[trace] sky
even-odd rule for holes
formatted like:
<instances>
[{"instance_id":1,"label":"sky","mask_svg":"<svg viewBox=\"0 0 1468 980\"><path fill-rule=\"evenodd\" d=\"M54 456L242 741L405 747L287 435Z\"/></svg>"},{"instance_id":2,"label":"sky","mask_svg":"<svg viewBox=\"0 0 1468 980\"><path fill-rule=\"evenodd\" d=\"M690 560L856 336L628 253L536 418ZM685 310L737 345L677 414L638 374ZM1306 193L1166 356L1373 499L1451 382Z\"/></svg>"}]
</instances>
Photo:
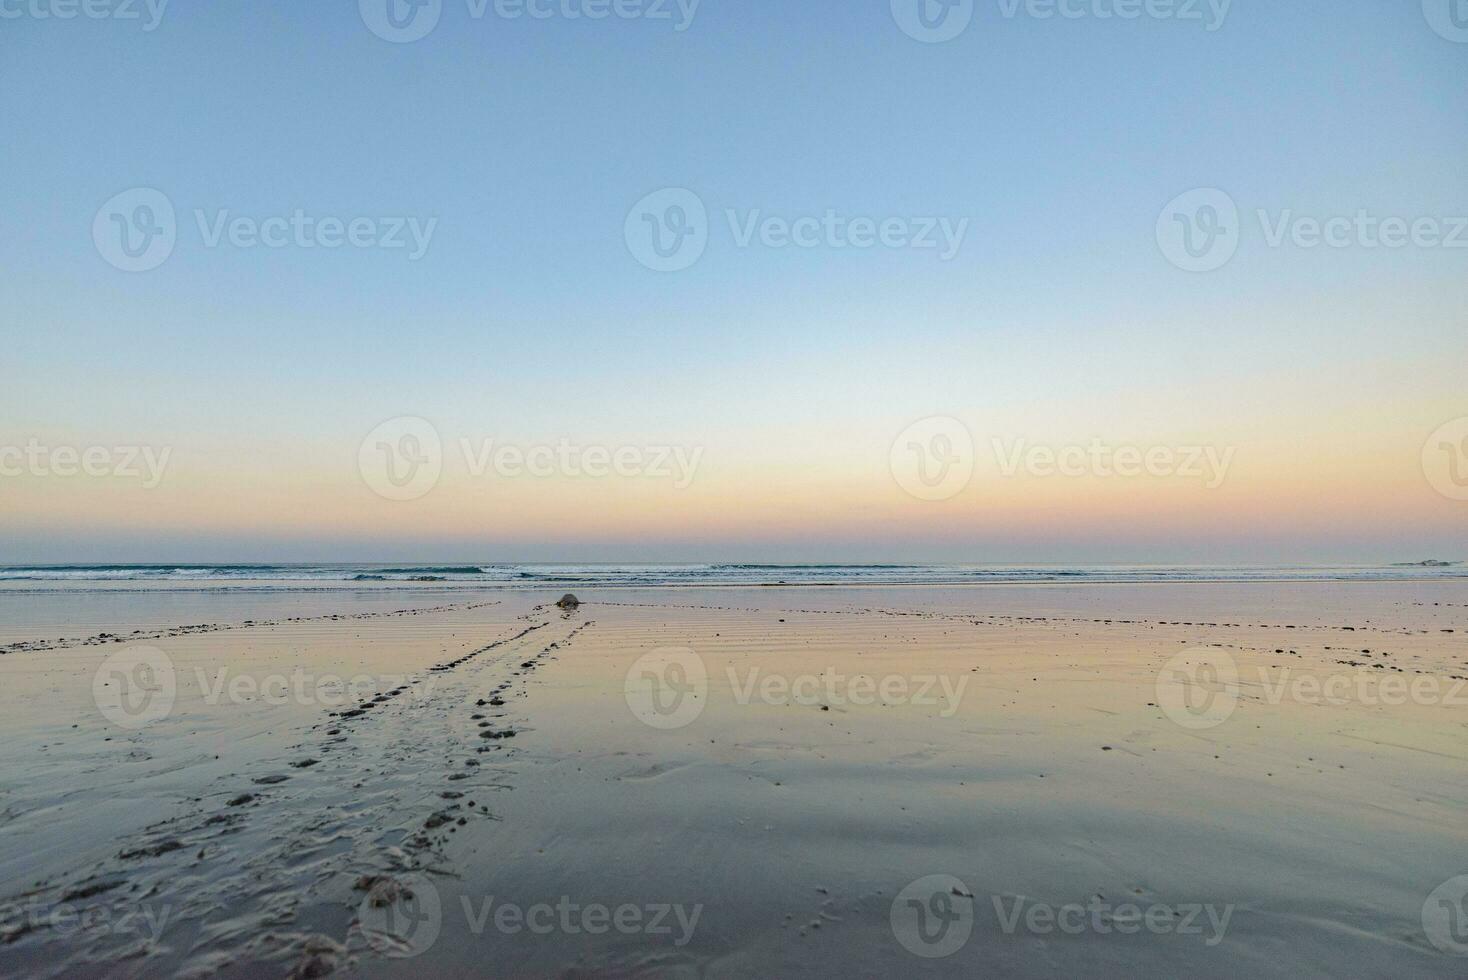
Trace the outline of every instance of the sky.
<instances>
[{"instance_id":1,"label":"sky","mask_svg":"<svg viewBox=\"0 0 1468 980\"><path fill-rule=\"evenodd\" d=\"M1388 561L1468 557L1468 13L1442 0L1174 0L807 0L454 0L220 4L172 0L69 0L0 0L0 358L0 563L118 561L506 560L713 561Z\"/></svg>"}]
</instances>

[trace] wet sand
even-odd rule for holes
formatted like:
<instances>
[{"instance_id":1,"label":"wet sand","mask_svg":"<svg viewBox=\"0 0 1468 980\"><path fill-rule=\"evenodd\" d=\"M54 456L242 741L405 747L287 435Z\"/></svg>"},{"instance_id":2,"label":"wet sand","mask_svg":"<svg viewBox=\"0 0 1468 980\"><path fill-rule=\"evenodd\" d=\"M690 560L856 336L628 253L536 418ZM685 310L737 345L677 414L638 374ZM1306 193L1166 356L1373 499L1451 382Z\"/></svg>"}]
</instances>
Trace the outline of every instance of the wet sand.
<instances>
[{"instance_id":1,"label":"wet sand","mask_svg":"<svg viewBox=\"0 0 1468 980\"><path fill-rule=\"evenodd\" d=\"M1417 582L939 588L605 589L571 613L549 605L558 595L500 590L347 590L300 596L0 597L7 616L0 679L9 694L0 743L0 973L9 976L303 975L422 976L951 976L1463 976L1468 945L1455 878L1468 874L1468 584Z\"/></svg>"}]
</instances>

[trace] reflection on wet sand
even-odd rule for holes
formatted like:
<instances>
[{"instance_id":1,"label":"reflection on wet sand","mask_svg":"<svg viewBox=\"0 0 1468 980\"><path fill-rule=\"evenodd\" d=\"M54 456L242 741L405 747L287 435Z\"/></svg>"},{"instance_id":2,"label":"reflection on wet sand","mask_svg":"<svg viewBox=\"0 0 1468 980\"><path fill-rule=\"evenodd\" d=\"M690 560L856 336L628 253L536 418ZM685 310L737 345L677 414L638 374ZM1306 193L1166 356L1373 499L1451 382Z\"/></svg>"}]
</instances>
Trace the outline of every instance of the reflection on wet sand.
<instances>
[{"instance_id":1,"label":"reflection on wet sand","mask_svg":"<svg viewBox=\"0 0 1468 980\"><path fill-rule=\"evenodd\" d=\"M556 596L515 593L460 603L386 601L377 609L321 608L184 628L72 631L79 643L34 636L0 659L16 707L5 720L2 972L42 975L539 975L569 973L649 975L1184 973L1224 977L1247 971L1456 976L1465 829L1468 589L1447 583L1299 583L986 589L612 589L557 607Z\"/></svg>"}]
</instances>

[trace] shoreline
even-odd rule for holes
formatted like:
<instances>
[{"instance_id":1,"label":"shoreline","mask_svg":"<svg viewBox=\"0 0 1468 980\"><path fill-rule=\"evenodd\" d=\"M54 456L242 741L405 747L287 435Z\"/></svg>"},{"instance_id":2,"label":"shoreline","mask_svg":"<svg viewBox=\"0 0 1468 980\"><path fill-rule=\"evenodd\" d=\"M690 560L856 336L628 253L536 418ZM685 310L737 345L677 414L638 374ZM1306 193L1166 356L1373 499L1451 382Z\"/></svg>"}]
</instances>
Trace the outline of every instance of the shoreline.
<instances>
[{"instance_id":1,"label":"shoreline","mask_svg":"<svg viewBox=\"0 0 1468 980\"><path fill-rule=\"evenodd\" d=\"M31 579L0 580L0 594L170 592L185 593L236 592L337 593L430 592L483 590L521 593L556 589L611 590L752 589L962 589L973 588L1234 585L1414 585L1468 582L1468 571L1461 574L1414 578L1389 576L1307 577L1118 579L1002 580L971 582L875 582L865 581L795 582L694 582L606 583L567 579L529 583L430 582L406 580L391 580L362 583L320 584L322 580L219 580L218 584L183 584L176 580L154 581L120 580L111 588L108 580L53 580ZM26 583L39 583L28 589Z\"/></svg>"}]
</instances>

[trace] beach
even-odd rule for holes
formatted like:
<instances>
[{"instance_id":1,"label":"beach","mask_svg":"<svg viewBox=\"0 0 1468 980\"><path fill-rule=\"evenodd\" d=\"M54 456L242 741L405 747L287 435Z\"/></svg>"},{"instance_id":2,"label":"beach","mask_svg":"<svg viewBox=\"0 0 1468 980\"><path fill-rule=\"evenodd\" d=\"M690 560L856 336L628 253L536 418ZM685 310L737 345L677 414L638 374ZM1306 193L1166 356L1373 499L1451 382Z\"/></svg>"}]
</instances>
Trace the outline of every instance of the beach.
<instances>
[{"instance_id":1,"label":"beach","mask_svg":"<svg viewBox=\"0 0 1468 980\"><path fill-rule=\"evenodd\" d=\"M372 0L341 3L0 0L0 238L9 362L0 402L0 980L1018 978L1468 980L1468 85L1468 0L1056 0L704 3L700 0Z\"/></svg>"},{"instance_id":2,"label":"beach","mask_svg":"<svg viewBox=\"0 0 1468 980\"><path fill-rule=\"evenodd\" d=\"M1363 576L1353 580L954 584L577 586L579 604L557 607L563 589L397 582L305 587L240 579L221 589L166 583L8 583L0 592L0 681L9 692L0 769L0 974L38 976L1071 976L1462 976L1468 933L1454 914L1468 888L1468 580Z\"/></svg>"}]
</instances>

